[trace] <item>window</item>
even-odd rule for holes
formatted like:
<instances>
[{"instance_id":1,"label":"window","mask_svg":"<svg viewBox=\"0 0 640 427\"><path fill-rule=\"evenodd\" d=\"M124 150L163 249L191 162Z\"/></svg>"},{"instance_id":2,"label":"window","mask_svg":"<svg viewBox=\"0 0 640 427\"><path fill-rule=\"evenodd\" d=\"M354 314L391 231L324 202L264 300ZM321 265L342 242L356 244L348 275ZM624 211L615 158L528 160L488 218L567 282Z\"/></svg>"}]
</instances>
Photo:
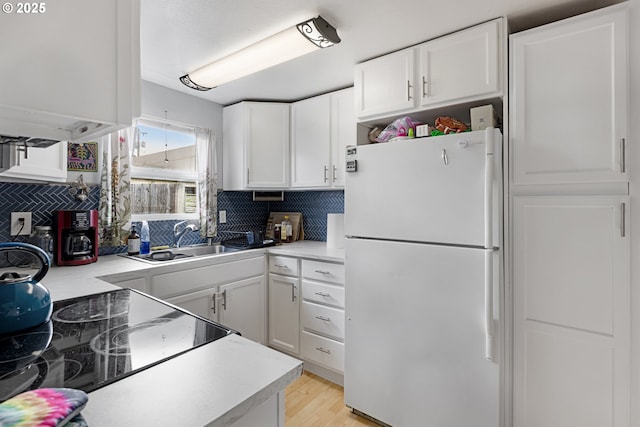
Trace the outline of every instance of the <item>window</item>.
<instances>
[{"instance_id":1,"label":"window","mask_svg":"<svg viewBox=\"0 0 640 427\"><path fill-rule=\"evenodd\" d=\"M131 180L132 220L151 219L155 220L168 219L197 219L198 193L196 159L196 138L194 129L183 126L140 119L135 129L135 137L132 145Z\"/></svg>"}]
</instances>

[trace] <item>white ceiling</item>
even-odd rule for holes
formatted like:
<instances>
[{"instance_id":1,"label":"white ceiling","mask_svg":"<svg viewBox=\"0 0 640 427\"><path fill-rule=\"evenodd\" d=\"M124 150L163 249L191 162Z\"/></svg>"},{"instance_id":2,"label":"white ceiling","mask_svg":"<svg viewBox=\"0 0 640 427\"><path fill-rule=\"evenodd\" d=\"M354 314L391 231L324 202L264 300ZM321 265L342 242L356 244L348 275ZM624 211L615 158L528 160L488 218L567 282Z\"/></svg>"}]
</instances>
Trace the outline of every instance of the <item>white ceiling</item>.
<instances>
[{"instance_id":1,"label":"white ceiling","mask_svg":"<svg viewBox=\"0 0 640 427\"><path fill-rule=\"evenodd\" d=\"M511 32L618 2L616 0L309 0L142 0L141 37L141 66L143 79L157 84L224 105L247 99L292 101L352 85L354 65L365 60L427 40L500 16L508 16ZM236 50L304 20L319 14L337 29L342 42L337 45L223 85L206 92L201 92L188 88L178 81L179 77Z\"/></svg>"}]
</instances>

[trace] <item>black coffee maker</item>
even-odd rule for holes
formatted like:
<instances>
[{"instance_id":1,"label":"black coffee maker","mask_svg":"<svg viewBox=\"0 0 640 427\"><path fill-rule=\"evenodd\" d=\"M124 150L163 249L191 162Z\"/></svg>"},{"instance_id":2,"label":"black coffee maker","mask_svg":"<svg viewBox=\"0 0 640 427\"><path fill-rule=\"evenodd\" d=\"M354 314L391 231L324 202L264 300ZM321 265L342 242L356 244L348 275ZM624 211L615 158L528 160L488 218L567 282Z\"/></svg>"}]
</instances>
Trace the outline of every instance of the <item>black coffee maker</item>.
<instances>
[{"instance_id":1,"label":"black coffee maker","mask_svg":"<svg viewBox=\"0 0 640 427\"><path fill-rule=\"evenodd\" d=\"M55 242L54 253L55 263L58 265L79 265L91 263L97 261L98 255L98 210L63 210L54 212Z\"/></svg>"}]
</instances>

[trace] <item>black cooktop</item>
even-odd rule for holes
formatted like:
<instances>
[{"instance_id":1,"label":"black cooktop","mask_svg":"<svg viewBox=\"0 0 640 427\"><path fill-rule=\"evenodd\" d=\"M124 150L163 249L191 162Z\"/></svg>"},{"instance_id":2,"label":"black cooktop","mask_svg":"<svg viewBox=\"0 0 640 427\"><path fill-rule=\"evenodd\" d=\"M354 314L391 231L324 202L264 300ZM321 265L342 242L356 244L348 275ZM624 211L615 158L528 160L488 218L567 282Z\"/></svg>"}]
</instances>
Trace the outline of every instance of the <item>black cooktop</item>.
<instances>
[{"instance_id":1,"label":"black cooktop","mask_svg":"<svg viewBox=\"0 0 640 427\"><path fill-rule=\"evenodd\" d=\"M121 289L113 291L54 302L52 320L37 327L10 335L0 336L0 402L24 391L45 387L65 387L79 389L89 392L181 354L235 332L225 327L167 304L162 301L131 289Z\"/></svg>"}]
</instances>

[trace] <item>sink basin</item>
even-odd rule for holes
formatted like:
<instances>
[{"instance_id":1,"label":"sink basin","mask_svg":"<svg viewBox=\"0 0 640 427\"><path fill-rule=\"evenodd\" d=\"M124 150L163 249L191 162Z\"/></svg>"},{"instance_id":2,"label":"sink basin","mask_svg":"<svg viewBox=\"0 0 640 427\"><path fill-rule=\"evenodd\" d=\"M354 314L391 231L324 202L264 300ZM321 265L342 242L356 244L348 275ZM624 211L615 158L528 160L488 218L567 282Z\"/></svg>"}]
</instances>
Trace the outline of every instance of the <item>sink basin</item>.
<instances>
[{"instance_id":1,"label":"sink basin","mask_svg":"<svg viewBox=\"0 0 640 427\"><path fill-rule=\"evenodd\" d=\"M171 251L178 255L182 254L188 256L200 256L211 255L230 252L234 252L240 249L226 247L222 245L218 244L216 245L204 245L185 247L172 249Z\"/></svg>"},{"instance_id":2,"label":"sink basin","mask_svg":"<svg viewBox=\"0 0 640 427\"><path fill-rule=\"evenodd\" d=\"M202 245L168 249L168 250L155 251L147 255L140 255L132 256L125 254L121 254L121 256L134 259L145 262L152 263L162 263L174 261L191 257L200 257L238 251L240 249L226 247L222 245L219 244L215 245Z\"/></svg>"}]
</instances>

